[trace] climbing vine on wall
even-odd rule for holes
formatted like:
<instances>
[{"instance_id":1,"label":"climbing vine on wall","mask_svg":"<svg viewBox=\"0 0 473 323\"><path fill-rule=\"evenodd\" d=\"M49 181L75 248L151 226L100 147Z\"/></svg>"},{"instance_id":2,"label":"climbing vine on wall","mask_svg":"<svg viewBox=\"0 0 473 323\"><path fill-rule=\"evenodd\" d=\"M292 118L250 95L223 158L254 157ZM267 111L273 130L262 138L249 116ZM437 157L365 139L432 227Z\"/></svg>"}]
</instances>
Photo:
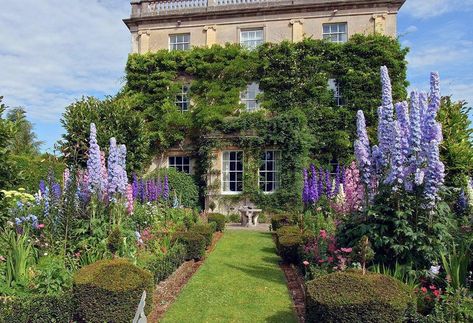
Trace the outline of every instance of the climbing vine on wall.
<instances>
[{"instance_id":1,"label":"climbing vine on wall","mask_svg":"<svg viewBox=\"0 0 473 323\"><path fill-rule=\"evenodd\" d=\"M376 110L379 105L380 82L379 77L379 66L387 65L392 75L394 100L406 98L406 49L402 49L398 41L384 36L375 35L369 36L355 35L346 44L336 44L320 40L307 39L298 43L283 42L279 44L266 44L254 51L244 50L238 45L214 46L210 48L198 48L184 52L161 51L142 55L130 55L126 70L126 83L124 94L133 97L139 110L145 118L151 135L153 150L159 152L183 143L186 138L191 140L202 189L219 189L205 186L205 180L211 168L214 149L235 146L245 151L245 182L243 195L264 206L282 208L300 205L301 169L310 161L318 165L328 166L351 159L356 110L363 109L370 124L376 125ZM259 191L257 173L259 158L265 147L281 149L281 186L276 194L263 194ZM261 110L251 113L244 111L244 106L239 103L240 94L250 82L258 82L263 93L259 96ZM183 83L190 83L191 111L182 114L173 103ZM329 79L336 79L341 89L344 105L339 107L333 99L334 94L327 85Z\"/></svg>"}]
</instances>

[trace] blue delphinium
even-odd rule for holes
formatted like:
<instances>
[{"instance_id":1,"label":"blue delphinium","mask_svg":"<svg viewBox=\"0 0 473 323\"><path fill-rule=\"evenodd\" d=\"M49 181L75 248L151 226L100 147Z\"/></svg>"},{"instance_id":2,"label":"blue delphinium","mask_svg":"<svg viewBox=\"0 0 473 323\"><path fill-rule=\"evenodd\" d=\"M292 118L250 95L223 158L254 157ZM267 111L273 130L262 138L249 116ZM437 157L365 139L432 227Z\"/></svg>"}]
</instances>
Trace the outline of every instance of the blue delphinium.
<instances>
[{"instance_id":1,"label":"blue delphinium","mask_svg":"<svg viewBox=\"0 0 473 323\"><path fill-rule=\"evenodd\" d=\"M386 66L382 66L381 69L382 94L382 107L377 111L380 113L379 136L378 138L379 142L379 148L384 160L384 165L388 162L393 134L393 125L394 109L392 95L392 90L391 81L389 75L388 70Z\"/></svg>"},{"instance_id":2,"label":"blue delphinium","mask_svg":"<svg viewBox=\"0 0 473 323\"><path fill-rule=\"evenodd\" d=\"M393 133L393 137L394 141L393 140L391 151L391 160L389 174L385 181L385 183L393 186L393 190L397 191L403 183L403 158L402 153L401 132L398 120L394 121Z\"/></svg>"},{"instance_id":3,"label":"blue delphinium","mask_svg":"<svg viewBox=\"0 0 473 323\"><path fill-rule=\"evenodd\" d=\"M402 157L403 163L407 158L410 151L409 147L410 127L410 121L408 113L408 106L407 102L403 101L395 105L396 110L397 120L399 122L401 147Z\"/></svg>"},{"instance_id":4,"label":"blue delphinium","mask_svg":"<svg viewBox=\"0 0 473 323\"><path fill-rule=\"evenodd\" d=\"M357 113L357 132L358 138L355 142L355 156L359 167L362 171L362 179L365 185L370 185L371 181L371 172L372 168L371 157L371 152L367 133L366 126L365 118L363 113L360 109Z\"/></svg>"},{"instance_id":5,"label":"blue delphinium","mask_svg":"<svg viewBox=\"0 0 473 323\"><path fill-rule=\"evenodd\" d=\"M102 185L101 175L101 155L100 148L97 142L96 133L96 127L94 123L90 123L90 132L89 145L87 165L89 188L90 192L93 193L100 194L102 190L101 183Z\"/></svg>"},{"instance_id":6,"label":"blue delphinium","mask_svg":"<svg viewBox=\"0 0 473 323\"><path fill-rule=\"evenodd\" d=\"M168 200L169 196L169 187L168 176L166 175L164 179L163 192L163 198L166 200Z\"/></svg>"},{"instance_id":7,"label":"blue delphinium","mask_svg":"<svg viewBox=\"0 0 473 323\"><path fill-rule=\"evenodd\" d=\"M121 170L119 175L118 192L119 192L124 196L126 193L128 182L126 168L126 157L127 151L126 146L122 144L123 145L119 145L118 150L118 165L120 166Z\"/></svg>"},{"instance_id":8,"label":"blue delphinium","mask_svg":"<svg viewBox=\"0 0 473 323\"><path fill-rule=\"evenodd\" d=\"M108 160L108 188L109 198L111 199L114 194L118 192L119 182L120 184L122 170L119 164L118 147L117 149L116 139L112 137L110 140L110 144Z\"/></svg>"}]
</instances>

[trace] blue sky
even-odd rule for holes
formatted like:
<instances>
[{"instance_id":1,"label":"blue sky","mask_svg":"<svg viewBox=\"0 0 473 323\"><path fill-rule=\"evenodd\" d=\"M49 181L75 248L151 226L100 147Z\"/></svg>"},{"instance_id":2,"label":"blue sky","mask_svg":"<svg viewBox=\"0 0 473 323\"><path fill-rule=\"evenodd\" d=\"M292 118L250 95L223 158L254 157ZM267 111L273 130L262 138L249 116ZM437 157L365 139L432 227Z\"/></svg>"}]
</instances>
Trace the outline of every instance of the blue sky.
<instances>
[{"instance_id":1,"label":"blue sky","mask_svg":"<svg viewBox=\"0 0 473 323\"><path fill-rule=\"evenodd\" d=\"M59 121L64 108L76 99L85 96L97 96L114 95L123 85L124 68L130 47L130 38L128 30L121 20L129 15L130 9L129 0L84 0L80 1L66 0L18 0L3 2L0 14L0 88L0 95L4 95L4 103L11 107L22 106L27 109L29 119L34 123L39 139L46 142L42 149L52 153L54 144L63 132ZM398 17L398 31L401 43L410 48L408 74L412 89L427 90L430 71L439 71L442 79L442 94L473 103L473 29L469 27L473 16L473 0L407 0Z\"/></svg>"}]
</instances>

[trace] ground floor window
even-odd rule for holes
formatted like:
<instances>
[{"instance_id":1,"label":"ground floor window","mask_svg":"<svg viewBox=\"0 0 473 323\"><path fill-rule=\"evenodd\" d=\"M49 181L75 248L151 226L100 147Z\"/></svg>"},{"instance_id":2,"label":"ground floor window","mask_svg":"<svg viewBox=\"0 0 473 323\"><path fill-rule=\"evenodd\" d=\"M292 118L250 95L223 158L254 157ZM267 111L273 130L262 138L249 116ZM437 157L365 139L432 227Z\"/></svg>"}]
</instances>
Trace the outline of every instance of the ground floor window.
<instances>
[{"instance_id":1,"label":"ground floor window","mask_svg":"<svg viewBox=\"0 0 473 323\"><path fill-rule=\"evenodd\" d=\"M170 156L169 159L169 166L170 168L174 168L179 171L190 174L190 157L184 156Z\"/></svg>"},{"instance_id":2,"label":"ground floor window","mask_svg":"<svg viewBox=\"0 0 473 323\"><path fill-rule=\"evenodd\" d=\"M222 170L222 192L227 193L237 193L243 191L243 151L223 151Z\"/></svg>"},{"instance_id":3,"label":"ground floor window","mask_svg":"<svg viewBox=\"0 0 473 323\"><path fill-rule=\"evenodd\" d=\"M272 192L276 191L279 187L280 179L280 162L281 156L280 151L272 150L267 150L262 154L261 161L261 166L259 172L259 181L260 189L264 192Z\"/></svg>"}]
</instances>

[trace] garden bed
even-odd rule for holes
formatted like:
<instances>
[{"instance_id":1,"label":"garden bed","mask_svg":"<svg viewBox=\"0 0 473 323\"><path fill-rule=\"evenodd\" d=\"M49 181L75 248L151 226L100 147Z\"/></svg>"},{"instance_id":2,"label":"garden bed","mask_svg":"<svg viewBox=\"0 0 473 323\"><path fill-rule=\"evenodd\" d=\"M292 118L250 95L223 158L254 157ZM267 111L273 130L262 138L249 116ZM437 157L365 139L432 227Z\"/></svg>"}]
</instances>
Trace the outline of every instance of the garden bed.
<instances>
[{"instance_id":1,"label":"garden bed","mask_svg":"<svg viewBox=\"0 0 473 323\"><path fill-rule=\"evenodd\" d=\"M172 275L165 280L160 282L157 286L154 296L154 301L153 310L149 317L149 322L158 322L167 310L174 302L183 288L204 262L206 258L198 261L192 260L184 262ZM207 255L213 251L217 243L224 233L221 232L215 232L212 243L205 254Z\"/></svg>"},{"instance_id":2,"label":"garden bed","mask_svg":"<svg viewBox=\"0 0 473 323\"><path fill-rule=\"evenodd\" d=\"M281 262L280 266L285 275L288 289L293 301L294 305L294 310L300 323L305 323L305 295L304 280L299 270L293 265L282 263Z\"/></svg>"}]
</instances>

